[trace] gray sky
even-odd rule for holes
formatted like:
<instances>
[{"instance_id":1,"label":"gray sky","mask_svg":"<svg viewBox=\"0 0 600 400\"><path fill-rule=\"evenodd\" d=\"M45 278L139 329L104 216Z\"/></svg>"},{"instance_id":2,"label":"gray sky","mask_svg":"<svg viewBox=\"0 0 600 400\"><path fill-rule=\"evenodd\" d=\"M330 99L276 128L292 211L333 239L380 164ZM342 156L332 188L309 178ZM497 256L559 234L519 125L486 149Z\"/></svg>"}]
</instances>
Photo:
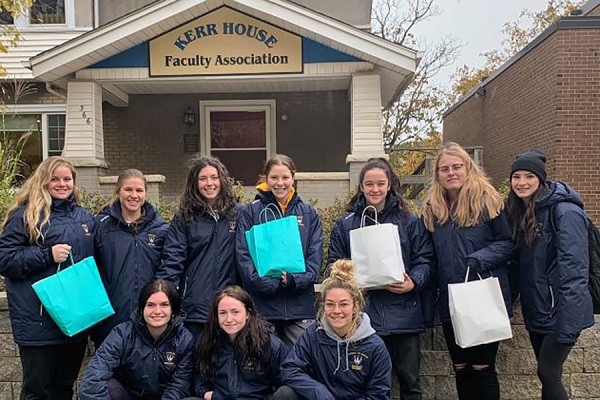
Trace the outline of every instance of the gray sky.
<instances>
[{"instance_id":1,"label":"gray sky","mask_svg":"<svg viewBox=\"0 0 600 400\"><path fill-rule=\"evenodd\" d=\"M492 49L500 47L503 36L501 30L504 23L517 20L522 9L537 11L544 9L548 0L437 0L437 5L440 10L440 14L423 23L416 28L416 34L425 38L430 43L438 41L440 37L447 36L454 37L464 44L460 51L460 55L454 65L444 70L436 80L440 83L445 84L450 81L450 77L459 66L466 64L472 67L479 67L483 65L484 61L480 54Z\"/></svg>"}]
</instances>

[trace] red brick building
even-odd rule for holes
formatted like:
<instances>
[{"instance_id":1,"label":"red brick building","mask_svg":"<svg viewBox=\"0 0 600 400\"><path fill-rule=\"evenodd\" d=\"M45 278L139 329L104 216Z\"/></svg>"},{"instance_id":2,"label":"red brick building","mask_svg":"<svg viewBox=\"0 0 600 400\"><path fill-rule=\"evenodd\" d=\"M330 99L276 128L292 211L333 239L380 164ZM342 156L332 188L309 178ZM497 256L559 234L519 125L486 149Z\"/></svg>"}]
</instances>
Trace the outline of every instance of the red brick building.
<instances>
[{"instance_id":1,"label":"red brick building","mask_svg":"<svg viewBox=\"0 0 600 400\"><path fill-rule=\"evenodd\" d=\"M516 155L524 149L534 147L543 149L548 156L547 168L550 179L564 181L570 184L583 196L588 212L596 222L600 221L600 0L591 0L583 6L580 15L563 18L551 26L511 59L449 109L444 116L444 139L458 142L465 146L483 146L483 166L496 185L508 178L509 168Z\"/></svg>"}]
</instances>

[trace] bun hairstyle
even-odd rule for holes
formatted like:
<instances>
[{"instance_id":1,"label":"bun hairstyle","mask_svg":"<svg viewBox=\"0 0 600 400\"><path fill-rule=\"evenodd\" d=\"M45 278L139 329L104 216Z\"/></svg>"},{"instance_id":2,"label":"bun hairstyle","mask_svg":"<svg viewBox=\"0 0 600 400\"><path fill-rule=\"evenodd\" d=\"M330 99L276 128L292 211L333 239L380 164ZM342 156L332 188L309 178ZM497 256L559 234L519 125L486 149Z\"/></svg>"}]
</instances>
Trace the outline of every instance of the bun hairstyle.
<instances>
[{"instance_id":1,"label":"bun hairstyle","mask_svg":"<svg viewBox=\"0 0 600 400\"><path fill-rule=\"evenodd\" d=\"M363 310L365 303L364 297L362 291L359 286L359 283L354 262L347 259L339 259L332 264L329 276L323 282L321 286L322 290L322 301L319 307L318 315L320 319L324 314L324 301L329 290L334 289L345 289L349 292L354 303L359 311ZM358 327L360 319L360 313L356 312L353 317L352 325L346 337L351 337Z\"/></svg>"}]
</instances>

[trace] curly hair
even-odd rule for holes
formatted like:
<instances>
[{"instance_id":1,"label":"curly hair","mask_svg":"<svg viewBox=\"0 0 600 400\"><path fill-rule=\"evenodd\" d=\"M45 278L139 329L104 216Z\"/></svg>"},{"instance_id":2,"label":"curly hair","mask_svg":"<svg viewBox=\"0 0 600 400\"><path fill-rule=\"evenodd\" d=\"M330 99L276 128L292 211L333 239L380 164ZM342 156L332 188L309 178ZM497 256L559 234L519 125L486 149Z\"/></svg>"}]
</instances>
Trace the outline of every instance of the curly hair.
<instances>
[{"instance_id":1,"label":"curly hair","mask_svg":"<svg viewBox=\"0 0 600 400\"><path fill-rule=\"evenodd\" d=\"M227 168L218 158L211 156L205 156L198 158L192 159L190 163L184 191L180 197L178 214L186 221L189 222L193 221L196 216L205 213L209 213L213 210L221 215L229 215L234 209L237 201L233 187L233 180L229 175ZM216 169L219 177L220 185L220 192L212 207L200 192L198 185L198 177L201 170L209 165Z\"/></svg>"}]
</instances>

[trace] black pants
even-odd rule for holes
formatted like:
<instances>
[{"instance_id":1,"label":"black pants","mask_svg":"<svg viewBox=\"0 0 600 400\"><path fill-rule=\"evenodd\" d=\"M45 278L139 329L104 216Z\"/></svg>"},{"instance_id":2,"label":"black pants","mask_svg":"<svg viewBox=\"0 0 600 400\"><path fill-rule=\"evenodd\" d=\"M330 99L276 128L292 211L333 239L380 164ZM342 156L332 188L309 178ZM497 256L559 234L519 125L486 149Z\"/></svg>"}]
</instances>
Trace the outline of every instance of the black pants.
<instances>
[{"instance_id":1,"label":"black pants","mask_svg":"<svg viewBox=\"0 0 600 400\"><path fill-rule=\"evenodd\" d=\"M454 331L451 322L442 323L445 339L449 352L451 358L454 365L457 392L460 400L499 400L500 396L499 384L495 367L495 363L498 347L498 342L491 343L467 348L462 348L457 345L455 340ZM472 367L485 365L489 366L482 369ZM464 365L464 367L457 367L457 365Z\"/></svg>"},{"instance_id":2,"label":"black pants","mask_svg":"<svg viewBox=\"0 0 600 400\"><path fill-rule=\"evenodd\" d=\"M420 356L420 334L416 333L408 334L394 334L385 336L381 336L390 354L393 369L398 378L400 390L400 398L403 400L422 400L422 395L419 378Z\"/></svg>"},{"instance_id":3,"label":"black pants","mask_svg":"<svg viewBox=\"0 0 600 400\"><path fill-rule=\"evenodd\" d=\"M73 344L38 346L19 346L19 350L23 373L23 383L20 396L20 400L73 400L73 386L79 372L86 348L86 342Z\"/></svg>"},{"instance_id":4,"label":"black pants","mask_svg":"<svg viewBox=\"0 0 600 400\"><path fill-rule=\"evenodd\" d=\"M568 396L562 382L562 378L563 366L574 344L564 344L556 342L553 335L529 332L530 339L537 361L537 373L542 385L542 400L568 400Z\"/></svg>"}]
</instances>

